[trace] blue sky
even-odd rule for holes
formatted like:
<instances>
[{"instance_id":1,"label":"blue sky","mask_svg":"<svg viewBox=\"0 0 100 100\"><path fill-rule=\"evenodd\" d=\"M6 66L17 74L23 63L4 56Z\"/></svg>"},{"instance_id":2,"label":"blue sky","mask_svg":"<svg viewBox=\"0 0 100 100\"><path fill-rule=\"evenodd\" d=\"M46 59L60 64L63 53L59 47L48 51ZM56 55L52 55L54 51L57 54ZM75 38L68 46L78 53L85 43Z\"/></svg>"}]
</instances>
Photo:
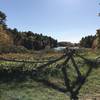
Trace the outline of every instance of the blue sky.
<instances>
[{"instance_id":1,"label":"blue sky","mask_svg":"<svg viewBox=\"0 0 100 100\"><path fill-rule=\"evenodd\" d=\"M65 41L78 42L81 38L81 37L89 35L93 35L96 33L96 29L100 28L100 17L97 16L97 14L100 10L100 6L98 5L99 1L100 0L0 0L0 10L7 14L7 23L8 27L12 28L16 28L20 31L28 31L28 30L32 31L36 33L44 33L42 34L51 36L59 41Z\"/></svg>"}]
</instances>

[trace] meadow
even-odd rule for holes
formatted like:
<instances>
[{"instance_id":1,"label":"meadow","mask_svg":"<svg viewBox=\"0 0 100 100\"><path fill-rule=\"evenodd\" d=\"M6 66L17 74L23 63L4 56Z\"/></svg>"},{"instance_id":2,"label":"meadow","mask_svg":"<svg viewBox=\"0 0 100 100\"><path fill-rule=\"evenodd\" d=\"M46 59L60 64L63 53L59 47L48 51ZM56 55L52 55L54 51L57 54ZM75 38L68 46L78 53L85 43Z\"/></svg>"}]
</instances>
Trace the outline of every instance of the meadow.
<instances>
[{"instance_id":1,"label":"meadow","mask_svg":"<svg viewBox=\"0 0 100 100\"><path fill-rule=\"evenodd\" d=\"M66 89L64 81L62 72L60 68L65 60L66 59L63 59L59 61L49 65L48 63L47 67L42 70L40 70L38 75L37 76L34 72L37 67L44 65L48 62L36 63L26 63L10 62L0 61L0 100L70 100L69 95L69 93L64 91ZM91 98L91 100L95 100L93 99L99 100L100 98L100 68L94 68L91 73L87 79L85 83L80 90L79 95L79 100L85 100L89 98ZM54 60L62 56L63 54L63 52L46 52L40 51L42 52L27 53L21 54L23 53L16 53L0 54L0 58L15 59L13 60L34 61L38 62L41 61L47 61ZM99 51L85 50L86 51L79 53L83 56L90 59L94 59L100 55ZM80 70L83 75L85 74L87 69L88 69L88 65L82 62L84 61L78 57L75 56L75 60ZM68 66L68 74L71 81L72 83L77 76L75 70L71 61L69 61Z\"/></svg>"}]
</instances>

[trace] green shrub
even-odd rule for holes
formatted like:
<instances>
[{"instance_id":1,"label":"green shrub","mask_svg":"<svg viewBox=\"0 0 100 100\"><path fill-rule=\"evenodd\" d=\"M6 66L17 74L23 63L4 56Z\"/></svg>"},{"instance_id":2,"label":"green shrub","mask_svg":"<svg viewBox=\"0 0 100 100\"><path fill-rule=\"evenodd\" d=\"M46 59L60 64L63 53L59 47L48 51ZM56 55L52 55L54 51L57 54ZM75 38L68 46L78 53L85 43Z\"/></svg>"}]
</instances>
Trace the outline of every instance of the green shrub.
<instances>
[{"instance_id":1,"label":"green shrub","mask_svg":"<svg viewBox=\"0 0 100 100\"><path fill-rule=\"evenodd\" d=\"M25 47L21 46L0 46L0 53L24 53L29 52Z\"/></svg>"}]
</instances>

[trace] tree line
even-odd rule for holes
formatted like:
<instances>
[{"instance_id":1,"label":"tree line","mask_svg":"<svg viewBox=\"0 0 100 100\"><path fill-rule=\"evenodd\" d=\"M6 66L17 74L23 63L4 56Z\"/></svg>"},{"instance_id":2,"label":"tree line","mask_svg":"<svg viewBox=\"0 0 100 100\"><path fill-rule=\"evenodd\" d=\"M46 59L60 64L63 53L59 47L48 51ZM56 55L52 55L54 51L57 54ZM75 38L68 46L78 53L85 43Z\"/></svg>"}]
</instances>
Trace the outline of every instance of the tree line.
<instances>
[{"instance_id":1,"label":"tree line","mask_svg":"<svg viewBox=\"0 0 100 100\"><path fill-rule=\"evenodd\" d=\"M37 50L48 48L52 48L57 46L57 40L56 40L51 37L42 35L43 34L34 33L30 31L26 32L20 32L15 28L13 29L7 29L11 34L12 32L13 37L14 45L19 46L17 45L21 45L28 49L32 49Z\"/></svg>"},{"instance_id":2,"label":"tree line","mask_svg":"<svg viewBox=\"0 0 100 100\"><path fill-rule=\"evenodd\" d=\"M96 38L96 34L95 36L90 35L90 36L81 37L83 38L80 40L80 46L87 48L92 48L93 42Z\"/></svg>"},{"instance_id":3,"label":"tree line","mask_svg":"<svg viewBox=\"0 0 100 100\"><path fill-rule=\"evenodd\" d=\"M2 26L5 31L6 29L6 32L10 34L12 36L13 40L13 45L19 46L23 46L28 49L32 49L37 50L48 48L52 48L57 46L57 40L56 40L49 36L45 36L41 34L43 33L40 34L31 32L32 31L25 32L21 32L16 29L17 28L12 29L7 27L6 22L6 17L5 12L4 14L1 10L0 12L0 26Z\"/></svg>"},{"instance_id":4,"label":"tree line","mask_svg":"<svg viewBox=\"0 0 100 100\"><path fill-rule=\"evenodd\" d=\"M83 37L82 38L80 41L80 46L82 47L96 49L100 49L100 29L98 29L96 33L96 35L91 35Z\"/></svg>"}]
</instances>

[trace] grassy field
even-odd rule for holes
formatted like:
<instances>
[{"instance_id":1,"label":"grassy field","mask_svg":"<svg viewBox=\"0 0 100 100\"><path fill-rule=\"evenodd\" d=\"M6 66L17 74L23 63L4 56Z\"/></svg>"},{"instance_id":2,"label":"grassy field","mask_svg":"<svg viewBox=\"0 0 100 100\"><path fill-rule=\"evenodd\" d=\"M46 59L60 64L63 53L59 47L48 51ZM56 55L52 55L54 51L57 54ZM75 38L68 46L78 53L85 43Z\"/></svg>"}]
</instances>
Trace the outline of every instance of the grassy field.
<instances>
[{"instance_id":1,"label":"grassy field","mask_svg":"<svg viewBox=\"0 0 100 100\"><path fill-rule=\"evenodd\" d=\"M44 71L40 73L38 77L36 76L37 77L31 75L31 70L35 69L34 68L42 65L46 63L44 63L35 65L33 64L28 64L8 62L0 62L0 70L1 72L6 70L8 74L1 74L0 77L0 100L70 100L68 93L64 93L59 90L60 89L56 87L55 89L44 81L43 80L45 79L61 88L65 88L64 82L63 80L63 76L61 72L61 69L58 69L61 64L63 61L62 59L61 61L48 66ZM86 98L93 98L90 100L94 100L95 98L99 98L96 100L100 100L100 68L94 68L92 72L88 78L86 82L81 89L79 95L80 100L86 100ZM44 53L38 52L36 54L36 52L33 54L11 54L13 53L7 54L1 54L0 57L5 58L21 60L33 60L37 61L42 60L50 60L58 58L63 55L62 53L48 52ZM94 51L89 50L81 54L87 58L89 58L94 59L100 55L98 52L94 52ZM68 69L69 73L69 77L73 80L76 76L75 70L72 67ZM79 67L81 65L83 61L79 58L76 57L75 59ZM85 73L87 69L88 65L84 65L84 69L80 67L81 73ZM15 69L16 70L19 72L16 74L10 74L11 72L12 69L15 73L16 73ZM69 62L69 66L72 66L72 64L73 63ZM23 73L20 72L20 70L23 71ZM24 72L27 72L26 75ZM22 66L22 70L21 68ZM40 81L41 80L43 81Z\"/></svg>"}]
</instances>

